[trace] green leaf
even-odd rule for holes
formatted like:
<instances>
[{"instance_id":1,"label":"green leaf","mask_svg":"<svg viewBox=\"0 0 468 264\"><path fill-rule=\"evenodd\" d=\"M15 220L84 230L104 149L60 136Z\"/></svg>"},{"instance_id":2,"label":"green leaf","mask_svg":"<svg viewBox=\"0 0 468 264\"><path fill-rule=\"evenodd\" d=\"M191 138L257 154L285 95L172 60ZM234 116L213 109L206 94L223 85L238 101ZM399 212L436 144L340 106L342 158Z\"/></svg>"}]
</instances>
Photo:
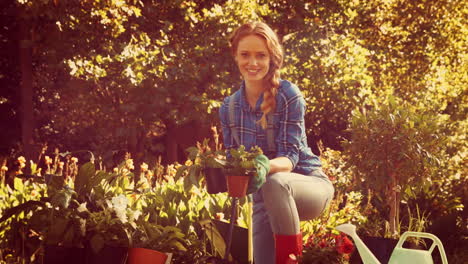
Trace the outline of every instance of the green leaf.
<instances>
[{"instance_id":1,"label":"green leaf","mask_svg":"<svg viewBox=\"0 0 468 264\"><path fill-rule=\"evenodd\" d=\"M63 176L59 175L54 175L50 174L52 175L46 175L44 176L49 177L49 179L47 183L48 187L51 187L57 189L55 190L60 190L64 185L65 181Z\"/></svg>"},{"instance_id":2,"label":"green leaf","mask_svg":"<svg viewBox=\"0 0 468 264\"><path fill-rule=\"evenodd\" d=\"M194 147L190 147L186 149L186 152L188 152L188 159L192 161L194 161L198 155L199 153L199 152L198 148Z\"/></svg>"},{"instance_id":3,"label":"green leaf","mask_svg":"<svg viewBox=\"0 0 468 264\"><path fill-rule=\"evenodd\" d=\"M175 179L176 180L180 178L183 174L183 172L184 174L186 170L187 172L188 166L184 165L183 165L178 168L176 173L174 177Z\"/></svg>"},{"instance_id":4,"label":"green leaf","mask_svg":"<svg viewBox=\"0 0 468 264\"><path fill-rule=\"evenodd\" d=\"M67 208L68 208L71 199L72 193L72 191L68 189L62 189L54 195L51 199L51 203L54 207Z\"/></svg>"},{"instance_id":5,"label":"green leaf","mask_svg":"<svg viewBox=\"0 0 468 264\"><path fill-rule=\"evenodd\" d=\"M91 179L95 174L95 167L93 163L89 162L84 164L80 167L80 168L75 180L75 189L77 193L89 192L90 188L89 184Z\"/></svg>"},{"instance_id":6,"label":"green leaf","mask_svg":"<svg viewBox=\"0 0 468 264\"><path fill-rule=\"evenodd\" d=\"M98 186L103 179L106 179L110 177L110 173L108 173L104 171L99 171L93 176L95 177L91 177L89 184L88 183L89 188L95 188L93 187Z\"/></svg>"},{"instance_id":7,"label":"green leaf","mask_svg":"<svg viewBox=\"0 0 468 264\"><path fill-rule=\"evenodd\" d=\"M185 192L189 192L190 190L193 186L193 185L189 177L184 177L183 180L183 184L184 190Z\"/></svg>"},{"instance_id":8,"label":"green leaf","mask_svg":"<svg viewBox=\"0 0 468 264\"><path fill-rule=\"evenodd\" d=\"M24 185L22 179L15 177L14 180L14 189L21 193L25 192L24 191Z\"/></svg>"}]
</instances>

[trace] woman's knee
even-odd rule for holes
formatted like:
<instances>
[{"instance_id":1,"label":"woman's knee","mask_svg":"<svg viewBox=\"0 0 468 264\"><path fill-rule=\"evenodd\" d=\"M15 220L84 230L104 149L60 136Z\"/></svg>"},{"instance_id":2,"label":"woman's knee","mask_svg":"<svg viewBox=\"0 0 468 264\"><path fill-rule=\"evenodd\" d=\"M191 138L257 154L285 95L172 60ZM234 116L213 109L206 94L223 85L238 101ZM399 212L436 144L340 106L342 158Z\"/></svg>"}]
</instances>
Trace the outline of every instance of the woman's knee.
<instances>
[{"instance_id":1,"label":"woman's knee","mask_svg":"<svg viewBox=\"0 0 468 264\"><path fill-rule=\"evenodd\" d=\"M278 198L282 197L281 193L282 194L289 195L291 191L286 179L287 173L283 172L280 172L269 175L266 179L265 183L262 187L262 192L264 200L270 200L275 197Z\"/></svg>"}]
</instances>

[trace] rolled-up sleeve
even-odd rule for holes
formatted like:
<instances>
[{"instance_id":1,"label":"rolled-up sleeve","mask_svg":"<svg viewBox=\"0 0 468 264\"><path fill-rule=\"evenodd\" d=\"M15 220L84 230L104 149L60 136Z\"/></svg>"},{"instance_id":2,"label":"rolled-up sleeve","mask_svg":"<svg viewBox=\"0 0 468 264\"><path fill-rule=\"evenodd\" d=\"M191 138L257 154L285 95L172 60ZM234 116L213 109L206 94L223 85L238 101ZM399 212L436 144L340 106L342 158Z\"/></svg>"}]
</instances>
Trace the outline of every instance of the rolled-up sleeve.
<instances>
[{"instance_id":1,"label":"rolled-up sleeve","mask_svg":"<svg viewBox=\"0 0 468 264\"><path fill-rule=\"evenodd\" d=\"M290 89L291 94L283 93L285 94L280 94L280 106L281 110L278 131L277 144L278 148L277 157L286 157L290 159L294 170L299 160L301 141L305 134L304 117L306 106L304 98L298 89Z\"/></svg>"},{"instance_id":2,"label":"rolled-up sleeve","mask_svg":"<svg viewBox=\"0 0 468 264\"><path fill-rule=\"evenodd\" d=\"M232 148L232 139L230 130L229 125L229 116L228 109L229 101L230 97L225 97L224 101L219 110L219 115L222 131L223 138L223 142L225 149L229 149Z\"/></svg>"}]
</instances>

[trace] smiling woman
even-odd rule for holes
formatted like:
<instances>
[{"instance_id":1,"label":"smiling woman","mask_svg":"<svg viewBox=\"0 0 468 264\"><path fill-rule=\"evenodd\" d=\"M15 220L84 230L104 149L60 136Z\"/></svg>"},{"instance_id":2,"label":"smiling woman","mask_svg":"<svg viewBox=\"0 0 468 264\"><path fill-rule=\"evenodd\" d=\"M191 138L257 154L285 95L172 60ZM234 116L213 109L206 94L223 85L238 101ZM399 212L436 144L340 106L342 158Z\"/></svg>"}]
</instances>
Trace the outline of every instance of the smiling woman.
<instances>
[{"instance_id":1,"label":"smiling woman","mask_svg":"<svg viewBox=\"0 0 468 264\"><path fill-rule=\"evenodd\" d=\"M239 41L238 47L237 51L235 55L235 59L238 65L240 71L245 81L249 84L246 86L251 87L255 85L262 88L263 84L263 79L267 74L269 70L269 65L270 61L269 52L265 40L255 35L249 35ZM255 105L251 106L255 108Z\"/></svg>"},{"instance_id":2,"label":"smiling woman","mask_svg":"<svg viewBox=\"0 0 468 264\"><path fill-rule=\"evenodd\" d=\"M243 145L247 151L257 146L261 148L265 154L267 176L264 184L254 185L253 202L253 234L254 262L258 264L285 264L291 254L297 256L302 254L302 236L300 228L300 221L318 217L333 198L334 189L327 176L323 173L319 159L307 145L304 120L305 108L305 101L297 86L288 81L280 79L280 70L283 60L283 51L277 35L269 26L261 22L243 24L234 32L230 39L232 53L243 79L239 90L225 99L220 109L220 116L223 134L224 144L228 152Z\"/></svg>"},{"instance_id":3,"label":"smiling woman","mask_svg":"<svg viewBox=\"0 0 468 264\"><path fill-rule=\"evenodd\" d=\"M245 81L245 89L248 90L245 96L252 109L255 109L257 101L263 93L263 101L260 107L263 113L262 117L259 121L263 129L267 126L266 115L274 109L276 105L275 97L278 91L280 70L283 62L283 50L276 34L268 25L259 22L245 24L239 27L230 38L231 50L234 58Z\"/></svg>"}]
</instances>

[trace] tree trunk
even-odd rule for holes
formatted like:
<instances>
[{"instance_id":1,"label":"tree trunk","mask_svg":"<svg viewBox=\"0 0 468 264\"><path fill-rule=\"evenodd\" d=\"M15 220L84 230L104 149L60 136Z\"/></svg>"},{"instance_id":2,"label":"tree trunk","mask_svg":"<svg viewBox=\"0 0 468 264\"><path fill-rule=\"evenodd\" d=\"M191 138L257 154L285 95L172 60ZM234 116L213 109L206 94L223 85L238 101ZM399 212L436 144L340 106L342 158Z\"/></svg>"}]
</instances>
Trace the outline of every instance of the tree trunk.
<instances>
[{"instance_id":1,"label":"tree trunk","mask_svg":"<svg viewBox=\"0 0 468 264\"><path fill-rule=\"evenodd\" d=\"M177 142L175 138L175 128L172 126L167 126L166 133L165 141L166 157L166 162L167 164L171 164L177 161L178 159L178 153Z\"/></svg>"},{"instance_id":2,"label":"tree trunk","mask_svg":"<svg viewBox=\"0 0 468 264\"><path fill-rule=\"evenodd\" d=\"M33 157L33 131L34 127L33 108L33 99L32 76L32 47L30 23L20 16L19 19L19 52L21 75L20 93L21 97L21 121L22 141L25 158L30 161Z\"/></svg>"},{"instance_id":3,"label":"tree trunk","mask_svg":"<svg viewBox=\"0 0 468 264\"><path fill-rule=\"evenodd\" d=\"M390 213L389 217L390 229L390 233L393 239L395 237L396 233L396 192L395 192L392 187L390 201Z\"/></svg>"},{"instance_id":4,"label":"tree trunk","mask_svg":"<svg viewBox=\"0 0 468 264\"><path fill-rule=\"evenodd\" d=\"M395 198L395 217L397 226L396 227L398 228L397 231L399 230L398 225L399 227L399 222L400 216L399 218L400 212L399 214L400 210L401 192L400 188L402 188L398 185L396 185ZM401 234L399 233L395 234L398 236Z\"/></svg>"},{"instance_id":5,"label":"tree trunk","mask_svg":"<svg viewBox=\"0 0 468 264\"><path fill-rule=\"evenodd\" d=\"M143 146L145 134L142 128L140 127L135 123L133 123L130 129L130 131L127 142L128 142L127 147L131 154L134 162L135 171L134 175L136 175L134 179L136 183L140 180L140 168L143 161ZM137 186L135 183L135 187L138 187Z\"/></svg>"},{"instance_id":6,"label":"tree trunk","mask_svg":"<svg viewBox=\"0 0 468 264\"><path fill-rule=\"evenodd\" d=\"M390 208L389 220L390 226L390 231L392 238L397 238L398 236L398 227L397 227L399 219L399 203L398 186L396 177L393 173L392 176L389 202Z\"/></svg>"}]
</instances>

